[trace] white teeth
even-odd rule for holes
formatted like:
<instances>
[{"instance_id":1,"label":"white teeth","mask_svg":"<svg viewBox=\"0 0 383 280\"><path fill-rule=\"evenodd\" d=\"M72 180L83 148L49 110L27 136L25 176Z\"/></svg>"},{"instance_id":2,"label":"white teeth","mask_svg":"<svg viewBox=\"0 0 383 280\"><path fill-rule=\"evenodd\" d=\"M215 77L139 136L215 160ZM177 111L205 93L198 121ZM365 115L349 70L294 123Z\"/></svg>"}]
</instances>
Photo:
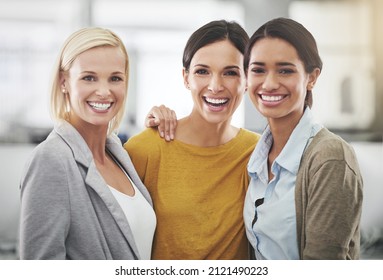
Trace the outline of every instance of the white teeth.
<instances>
[{"instance_id":1,"label":"white teeth","mask_svg":"<svg viewBox=\"0 0 383 280\"><path fill-rule=\"evenodd\" d=\"M215 104L221 104L225 103L230 99L216 99L205 97L205 100L210 103Z\"/></svg>"},{"instance_id":2,"label":"white teeth","mask_svg":"<svg viewBox=\"0 0 383 280\"><path fill-rule=\"evenodd\" d=\"M111 107L111 103L104 103L92 102L88 102L89 105L93 108L97 110L106 110L110 108Z\"/></svg>"},{"instance_id":3,"label":"white teeth","mask_svg":"<svg viewBox=\"0 0 383 280\"><path fill-rule=\"evenodd\" d=\"M279 101L283 99L283 96L267 95L261 95L262 100L273 102L275 102Z\"/></svg>"}]
</instances>

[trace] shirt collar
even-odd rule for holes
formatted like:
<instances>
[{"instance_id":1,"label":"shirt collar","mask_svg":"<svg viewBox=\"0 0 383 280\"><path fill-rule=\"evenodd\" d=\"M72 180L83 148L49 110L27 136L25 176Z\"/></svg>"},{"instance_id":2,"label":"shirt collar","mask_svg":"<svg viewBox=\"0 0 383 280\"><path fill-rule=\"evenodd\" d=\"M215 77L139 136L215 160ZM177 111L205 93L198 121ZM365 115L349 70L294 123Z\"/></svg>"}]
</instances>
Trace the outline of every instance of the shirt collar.
<instances>
[{"instance_id":1,"label":"shirt collar","mask_svg":"<svg viewBox=\"0 0 383 280\"><path fill-rule=\"evenodd\" d=\"M309 107L307 107L304 112L302 117L290 136L285 146L275 161L282 167L288 171L293 174L297 174L299 167L302 155L305 149L308 144L310 138L313 137L317 129L314 129L317 125L314 120L312 113Z\"/></svg>"},{"instance_id":2,"label":"shirt collar","mask_svg":"<svg viewBox=\"0 0 383 280\"><path fill-rule=\"evenodd\" d=\"M256 146L249 160L248 165L248 170L249 174L253 177L257 175L255 174L260 174L264 165L264 162L267 161L270 148L273 142L273 140L271 132L269 126L267 126Z\"/></svg>"},{"instance_id":3,"label":"shirt collar","mask_svg":"<svg viewBox=\"0 0 383 280\"><path fill-rule=\"evenodd\" d=\"M310 138L318 131L321 126L315 122L311 110L307 106L302 117L297 125L294 129L280 155L276 158L275 162L283 168L296 175L300 164L300 160L303 153ZM269 126L267 126L255 148L250 158L248 165L248 171L250 176L254 177L261 173L262 169L265 165L265 161L267 161L270 148L273 142L273 138Z\"/></svg>"}]
</instances>

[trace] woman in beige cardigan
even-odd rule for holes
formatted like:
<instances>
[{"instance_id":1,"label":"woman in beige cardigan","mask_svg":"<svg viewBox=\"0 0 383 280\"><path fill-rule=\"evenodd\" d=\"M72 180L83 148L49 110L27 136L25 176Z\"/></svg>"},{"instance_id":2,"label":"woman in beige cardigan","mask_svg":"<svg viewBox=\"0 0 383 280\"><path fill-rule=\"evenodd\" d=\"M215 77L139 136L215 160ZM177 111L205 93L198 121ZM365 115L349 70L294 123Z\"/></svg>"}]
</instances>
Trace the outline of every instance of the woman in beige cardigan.
<instances>
[{"instance_id":1,"label":"woman in beige cardigan","mask_svg":"<svg viewBox=\"0 0 383 280\"><path fill-rule=\"evenodd\" d=\"M248 238L254 250L255 259L359 259L360 221L362 205L362 179L354 151L345 141L330 132L314 120L310 109L312 105L312 90L322 68L322 62L319 56L315 40L307 29L295 21L283 17L267 22L256 31L251 38L245 56L245 68L247 73L248 93L253 103L260 113L267 118L268 124L249 161L248 169L251 179L245 202L244 216Z\"/></svg>"}]
</instances>

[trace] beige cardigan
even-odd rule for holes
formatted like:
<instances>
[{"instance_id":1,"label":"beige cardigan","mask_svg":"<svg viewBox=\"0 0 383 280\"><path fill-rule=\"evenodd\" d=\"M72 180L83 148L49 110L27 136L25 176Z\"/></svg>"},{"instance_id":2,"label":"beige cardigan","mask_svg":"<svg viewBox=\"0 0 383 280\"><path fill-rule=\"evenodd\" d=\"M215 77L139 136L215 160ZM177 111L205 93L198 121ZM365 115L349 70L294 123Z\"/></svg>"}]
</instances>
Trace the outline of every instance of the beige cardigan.
<instances>
[{"instance_id":1,"label":"beige cardigan","mask_svg":"<svg viewBox=\"0 0 383 280\"><path fill-rule=\"evenodd\" d=\"M355 153L350 145L324 127L314 138L303 155L297 176L295 193L298 243L301 259L358 259L360 248L360 223L363 195L363 183Z\"/></svg>"}]
</instances>

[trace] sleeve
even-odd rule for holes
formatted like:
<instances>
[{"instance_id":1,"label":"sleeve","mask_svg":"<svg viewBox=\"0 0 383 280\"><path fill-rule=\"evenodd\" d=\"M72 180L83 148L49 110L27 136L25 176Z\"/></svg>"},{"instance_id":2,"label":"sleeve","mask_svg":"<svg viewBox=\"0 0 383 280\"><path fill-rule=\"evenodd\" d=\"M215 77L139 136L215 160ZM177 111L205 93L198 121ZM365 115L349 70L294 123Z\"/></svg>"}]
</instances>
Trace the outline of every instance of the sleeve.
<instances>
[{"instance_id":1,"label":"sleeve","mask_svg":"<svg viewBox=\"0 0 383 280\"><path fill-rule=\"evenodd\" d=\"M307 210L305 214L306 218L305 230L306 234L306 242L303 254L303 259L345 259L350 258L349 253L349 248L355 246L359 246L359 232L358 234L362 205L362 184L360 174L356 173L348 164L345 160L329 160L320 165L319 169L310 177Z\"/></svg>"},{"instance_id":2,"label":"sleeve","mask_svg":"<svg viewBox=\"0 0 383 280\"><path fill-rule=\"evenodd\" d=\"M21 182L20 243L20 259L66 259L66 254L65 241L69 230L70 210L68 183L68 172L62 163L63 157L56 153L46 151L39 149L32 158L28 167L25 172Z\"/></svg>"}]
</instances>

